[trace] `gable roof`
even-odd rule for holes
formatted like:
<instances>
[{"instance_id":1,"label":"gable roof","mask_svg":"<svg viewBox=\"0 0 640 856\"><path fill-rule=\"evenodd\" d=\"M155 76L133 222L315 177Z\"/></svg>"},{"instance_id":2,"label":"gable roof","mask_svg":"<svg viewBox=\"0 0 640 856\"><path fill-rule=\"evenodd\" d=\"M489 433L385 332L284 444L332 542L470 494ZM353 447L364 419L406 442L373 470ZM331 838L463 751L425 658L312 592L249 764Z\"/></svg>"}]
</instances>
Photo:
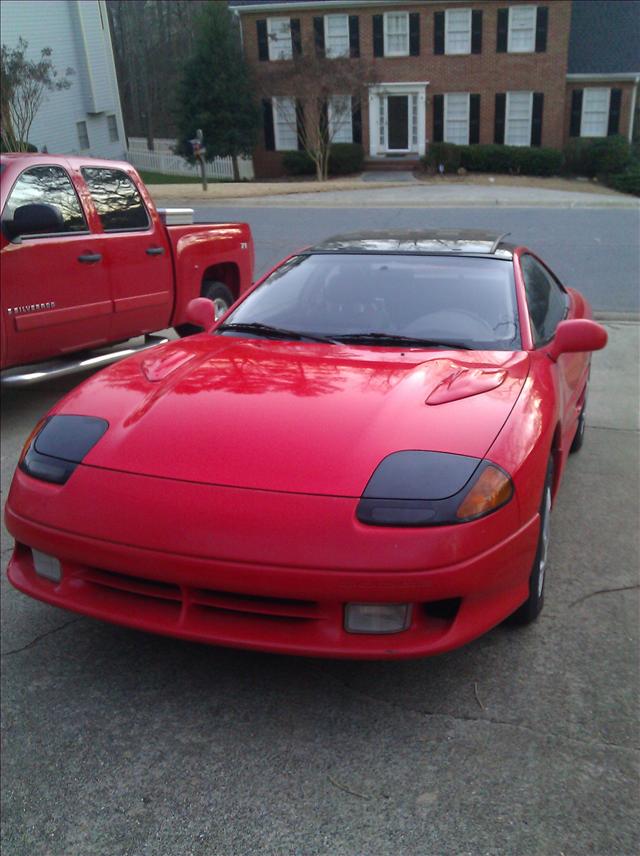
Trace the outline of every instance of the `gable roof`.
<instances>
[{"instance_id":1,"label":"gable roof","mask_svg":"<svg viewBox=\"0 0 640 856\"><path fill-rule=\"evenodd\" d=\"M636 0L573 0L569 46L568 74L593 74L640 73L640 2Z\"/></svg>"}]
</instances>

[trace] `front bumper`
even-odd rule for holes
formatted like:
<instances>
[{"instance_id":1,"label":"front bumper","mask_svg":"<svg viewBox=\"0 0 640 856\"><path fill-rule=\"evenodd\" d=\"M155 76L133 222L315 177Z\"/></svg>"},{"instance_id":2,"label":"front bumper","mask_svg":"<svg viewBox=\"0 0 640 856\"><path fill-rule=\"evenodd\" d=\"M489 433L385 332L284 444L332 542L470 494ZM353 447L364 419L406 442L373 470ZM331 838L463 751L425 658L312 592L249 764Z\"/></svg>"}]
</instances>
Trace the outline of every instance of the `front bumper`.
<instances>
[{"instance_id":1,"label":"front bumper","mask_svg":"<svg viewBox=\"0 0 640 856\"><path fill-rule=\"evenodd\" d=\"M361 526L355 518L356 500L269 494L179 483L149 484L158 480L79 467L66 486L45 485L17 472L7 505L6 522L17 543L8 567L8 578L17 589L45 602L92 617L137 629L218 645L300 655L353 658L408 658L439 653L461 646L499 623L525 600L538 536L538 517L518 527L516 509L508 507L478 523L435 529L400 530ZM405 631L388 635L348 634L344 629L344 605L348 602L411 602L412 622ZM64 575L58 584L37 575L29 547L60 558ZM219 539L203 542L206 518L216 521ZM259 524L254 503L263 509L270 506L270 520ZM291 543L282 543L287 531Z\"/></svg>"}]
</instances>

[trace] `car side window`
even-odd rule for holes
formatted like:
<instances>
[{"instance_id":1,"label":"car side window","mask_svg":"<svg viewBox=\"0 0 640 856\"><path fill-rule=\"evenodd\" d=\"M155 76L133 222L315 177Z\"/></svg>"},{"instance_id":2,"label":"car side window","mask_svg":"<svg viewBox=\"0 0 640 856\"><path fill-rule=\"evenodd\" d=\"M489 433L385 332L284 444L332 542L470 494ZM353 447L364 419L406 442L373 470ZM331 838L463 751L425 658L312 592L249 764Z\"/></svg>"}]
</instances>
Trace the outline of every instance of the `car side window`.
<instances>
[{"instance_id":1,"label":"car side window","mask_svg":"<svg viewBox=\"0 0 640 856\"><path fill-rule=\"evenodd\" d=\"M539 346L553 338L557 325L565 317L568 306L567 296L549 272L530 255L522 255L521 260L521 266L525 285L526 297L532 325L532 331L535 345Z\"/></svg>"},{"instance_id":2,"label":"car side window","mask_svg":"<svg viewBox=\"0 0 640 856\"><path fill-rule=\"evenodd\" d=\"M120 170L107 168L87 167L82 169L82 174L86 182L104 230L109 231L139 230L148 228L150 222L146 208L136 186L127 174Z\"/></svg>"},{"instance_id":3,"label":"car side window","mask_svg":"<svg viewBox=\"0 0 640 856\"><path fill-rule=\"evenodd\" d=\"M32 204L43 204L56 208L63 219L55 232L62 233L81 232L88 231L86 219L75 189L66 171L58 166L38 166L25 170L18 178L7 200L2 216L3 224L12 222L17 208ZM51 229L47 229L47 234L51 234Z\"/></svg>"}]
</instances>

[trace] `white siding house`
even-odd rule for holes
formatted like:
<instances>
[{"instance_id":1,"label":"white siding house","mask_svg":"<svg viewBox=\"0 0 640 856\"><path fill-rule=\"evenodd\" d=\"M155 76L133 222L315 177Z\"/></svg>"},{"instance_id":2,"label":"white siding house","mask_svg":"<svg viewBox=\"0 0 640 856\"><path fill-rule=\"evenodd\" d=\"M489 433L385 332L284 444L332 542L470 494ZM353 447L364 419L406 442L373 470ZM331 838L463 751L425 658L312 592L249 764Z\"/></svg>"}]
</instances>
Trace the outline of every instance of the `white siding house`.
<instances>
[{"instance_id":1,"label":"white siding house","mask_svg":"<svg viewBox=\"0 0 640 856\"><path fill-rule=\"evenodd\" d=\"M62 73L68 66L75 70L69 89L49 92L32 125L28 140L42 151L45 146L48 152L61 154L80 153L105 158L124 159L126 143L105 0L2 0L0 7L1 41L10 49L16 47L20 36L27 41L29 58L38 60L42 48L51 47L53 65Z\"/></svg>"}]
</instances>

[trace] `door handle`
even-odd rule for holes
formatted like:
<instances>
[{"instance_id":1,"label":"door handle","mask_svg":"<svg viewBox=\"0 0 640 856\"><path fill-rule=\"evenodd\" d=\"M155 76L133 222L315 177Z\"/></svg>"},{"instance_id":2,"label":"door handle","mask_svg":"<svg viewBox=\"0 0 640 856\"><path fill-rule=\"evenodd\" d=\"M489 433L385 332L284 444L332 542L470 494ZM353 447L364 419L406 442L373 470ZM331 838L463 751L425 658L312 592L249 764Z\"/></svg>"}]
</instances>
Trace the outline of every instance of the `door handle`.
<instances>
[{"instance_id":1,"label":"door handle","mask_svg":"<svg viewBox=\"0 0 640 856\"><path fill-rule=\"evenodd\" d=\"M86 253L78 256L78 261L82 263L88 264L92 264L101 261L102 257L101 253Z\"/></svg>"},{"instance_id":2,"label":"door handle","mask_svg":"<svg viewBox=\"0 0 640 856\"><path fill-rule=\"evenodd\" d=\"M151 256L164 254L164 248L162 247L150 247L146 249L146 254Z\"/></svg>"}]
</instances>

